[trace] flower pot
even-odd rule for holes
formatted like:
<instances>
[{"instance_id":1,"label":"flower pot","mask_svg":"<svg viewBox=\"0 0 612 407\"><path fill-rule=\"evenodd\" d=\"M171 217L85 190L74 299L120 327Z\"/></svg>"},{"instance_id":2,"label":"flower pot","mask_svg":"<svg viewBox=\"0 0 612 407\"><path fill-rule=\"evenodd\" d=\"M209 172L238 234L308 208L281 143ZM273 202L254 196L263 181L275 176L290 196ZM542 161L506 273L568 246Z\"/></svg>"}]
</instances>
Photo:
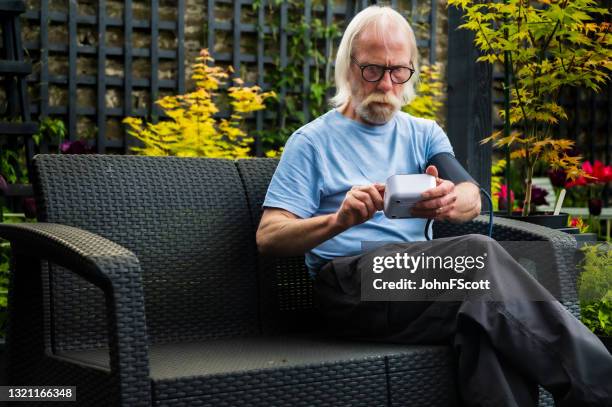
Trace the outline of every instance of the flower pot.
<instances>
[{"instance_id":1,"label":"flower pot","mask_svg":"<svg viewBox=\"0 0 612 407\"><path fill-rule=\"evenodd\" d=\"M577 242L587 243L596 242L597 242L598 235L595 233L581 233L574 235L574 236Z\"/></svg>"},{"instance_id":2,"label":"flower pot","mask_svg":"<svg viewBox=\"0 0 612 407\"><path fill-rule=\"evenodd\" d=\"M590 243L597 242L597 237L598 237L597 233L580 233L580 229L577 227L565 227L567 228L557 229L574 236L577 243L580 246L586 243Z\"/></svg>"},{"instance_id":3,"label":"flower pot","mask_svg":"<svg viewBox=\"0 0 612 407\"><path fill-rule=\"evenodd\" d=\"M515 212L511 215L507 215L507 212L495 212L495 216L517 220L540 225L555 229L562 229L567 228L567 223L569 214L565 213L561 213L555 216L552 212L533 212L529 215L525 217L521 216L521 212Z\"/></svg>"}]
</instances>

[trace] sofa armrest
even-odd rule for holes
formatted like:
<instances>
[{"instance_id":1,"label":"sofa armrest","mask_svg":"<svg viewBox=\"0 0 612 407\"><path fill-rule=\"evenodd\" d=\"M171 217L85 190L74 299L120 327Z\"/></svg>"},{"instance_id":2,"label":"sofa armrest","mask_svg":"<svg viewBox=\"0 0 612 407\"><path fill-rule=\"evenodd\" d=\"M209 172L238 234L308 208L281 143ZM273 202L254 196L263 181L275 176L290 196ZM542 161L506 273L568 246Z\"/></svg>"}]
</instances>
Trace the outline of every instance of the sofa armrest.
<instances>
[{"instance_id":1,"label":"sofa armrest","mask_svg":"<svg viewBox=\"0 0 612 407\"><path fill-rule=\"evenodd\" d=\"M118 391L121 405L139 406L150 405L151 399L148 352L143 290L139 260L133 253L112 241L90 232L70 226L48 223L32 223L30 224L0 224L0 237L10 240L13 251L14 271L15 275L12 288L22 292L31 292L26 286L36 284L40 279L40 260L48 260L77 274L102 290L105 297L108 327L111 375L117 379L120 387ZM33 297L31 301L43 301ZM35 294L38 289L31 289Z\"/></svg>"},{"instance_id":2,"label":"sofa armrest","mask_svg":"<svg viewBox=\"0 0 612 407\"><path fill-rule=\"evenodd\" d=\"M561 231L530 223L506 218L494 217L493 224L493 238L498 241L545 241L550 244L554 259L549 259L554 262L556 274L553 288L549 286L550 282L544 285L551 290L562 304L578 317L580 313L576 285L578 271L576 265L576 239L571 235ZM489 215L479 215L471 221L458 224L447 222L434 222L434 237L457 236L473 233L488 234L489 220Z\"/></svg>"}]
</instances>

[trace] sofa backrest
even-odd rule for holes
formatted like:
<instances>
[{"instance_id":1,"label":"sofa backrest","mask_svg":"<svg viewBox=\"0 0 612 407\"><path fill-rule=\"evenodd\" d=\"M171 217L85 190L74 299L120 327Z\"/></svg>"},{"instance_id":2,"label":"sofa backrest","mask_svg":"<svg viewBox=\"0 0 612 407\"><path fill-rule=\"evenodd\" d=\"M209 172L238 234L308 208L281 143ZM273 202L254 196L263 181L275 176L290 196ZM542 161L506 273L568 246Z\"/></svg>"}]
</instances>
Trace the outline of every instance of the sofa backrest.
<instances>
[{"instance_id":1,"label":"sofa backrest","mask_svg":"<svg viewBox=\"0 0 612 407\"><path fill-rule=\"evenodd\" d=\"M258 265L261 305L262 327L265 333L307 331L313 331L322 325L316 321L313 300L312 282L305 267L304 256L284 257L259 256ZM279 160L272 158L237 159L236 163L241 177L243 181L255 229L259 224L263 212L262 207L269 184L278 164Z\"/></svg>"},{"instance_id":2,"label":"sofa backrest","mask_svg":"<svg viewBox=\"0 0 612 407\"><path fill-rule=\"evenodd\" d=\"M254 334L259 332L255 243L253 228L245 194L235 161L219 159L98 155L40 155L34 158L35 189L40 221L61 223L89 230L120 244L137 254L142 268L149 341L162 342ZM107 332L102 292L90 284L59 267L51 267L47 282L56 348L77 349L106 345Z\"/></svg>"}]
</instances>

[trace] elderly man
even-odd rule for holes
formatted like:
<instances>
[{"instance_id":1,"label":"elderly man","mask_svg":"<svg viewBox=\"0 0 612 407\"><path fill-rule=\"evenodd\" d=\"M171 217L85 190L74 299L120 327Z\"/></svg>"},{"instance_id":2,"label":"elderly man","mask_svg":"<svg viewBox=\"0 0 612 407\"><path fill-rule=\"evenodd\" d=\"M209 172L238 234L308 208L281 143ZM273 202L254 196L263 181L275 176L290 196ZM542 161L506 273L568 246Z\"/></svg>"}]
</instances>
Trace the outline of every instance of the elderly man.
<instances>
[{"instance_id":1,"label":"elderly man","mask_svg":"<svg viewBox=\"0 0 612 407\"><path fill-rule=\"evenodd\" d=\"M458 383L466 406L528 406L537 404L537 383L551 391L559 405L612 405L612 359L601 343L534 280L526 277L527 272L490 238L473 235L450 239L432 247L439 252L457 239L492 247L497 261L493 279L499 287L521 287L537 293L550 301L513 303L496 301L398 302L361 302L358 262L362 255L361 242L366 241L423 242L427 218L458 223L470 220L480 213L479 187L470 181L454 183L438 176L438 168L427 164L436 156L453 154L452 146L442 129L433 121L413 117L398 110L414 97L418 54L413 31L403 17L390 8L373 6L357 14L346 29L337 53L335 77L337 93L332 102L335 108L295 132L287 142L283 155L269 187L257 236L258 249L261 253L282 256L306 254L306 264L314 280L315 298L323 319L337 335L407 343L452 343L458 355ZM412 210L412 218L390 220L382 213L386 179L393 174L414 174L424 172L436 177L436 186L426 192Z\"/></svg>"}]
</instances>

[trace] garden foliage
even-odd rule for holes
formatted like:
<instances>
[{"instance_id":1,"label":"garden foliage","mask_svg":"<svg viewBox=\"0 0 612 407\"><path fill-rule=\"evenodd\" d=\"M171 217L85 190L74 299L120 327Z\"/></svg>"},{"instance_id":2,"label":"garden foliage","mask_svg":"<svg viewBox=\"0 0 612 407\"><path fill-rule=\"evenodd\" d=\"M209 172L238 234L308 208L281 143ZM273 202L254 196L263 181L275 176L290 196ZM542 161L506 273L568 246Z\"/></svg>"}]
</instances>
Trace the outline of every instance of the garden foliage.
<instances>
[{"instance_id":1,"label":"garden foliage","mask_svg":"<svg viewBox=\"0 0 612 407\"><path fill-rule=\"evenodd\" d=\"M466 22L460 27L475 32L475 44L483 54L477 60L504 65L511 79L509 122L513 129L508 136L501 131L495 132L482 142L494 142L495 146L512 148L511 159L521 159L526 169L525 200L523 206L523 215L528 215L531 207L531 185L535 166L539 160L544 160L553 168L564 168L570 181L584 174L580 167L581 157L567 154L575 142L570 140L553 138L554 126L568 117L560 102L561 91L567 87L586 87L598 92L609 78L612 62L609 57L611 53L610 24L606 21L611 13L607 9L598 7L597 2L590 0L542 0L538 1L510 0L503 2L489 2L465 0L449 0L449 5L457 6L465 12ZM504 111L500 111L501 119L506 119Z\"/></svg>"},{"instance_id":2,"label":"garden foliage","mask_svg":"<svg viewBox=\"0 0 612 407\"><path fill-rule=\"evenodd\" d=\"M585 256L582 262L582 272L579 278L579 294L581 310L581 318L583 323L596 334L604 336L612 336L612 248L608 246L604 248L599 245L586 245L581 248Z\"/></svg>"},{"instance_id":3,"label":"garden foliage","mask_svg":"<svg viewBox=\"0 0 612 407\"><path fill-rule=\"evenodd\" d=\"M444 84L440 63L432 65L425 64L420 66L419 77L419 81L416 90L417 96L407 105L402 108L402 110L414 116L434 120L440 123L444 123L444 118L439 116L443 106Z\"/></svg>"},{"instance_id":4,"label":"garden foliage","mask_svg":"<svg viewBox=\"0 0 612 407\"><path fill-rule=\"evenodd\" d=\"M141 141L144 146L132 148L136 154L159 156L187 156L196 157L201 156L221 158L239 158L249 156L253 138L248 136L241 127L245 118L249 113L263 109L265 100L276 96L274 92L262 92L258 86L246 87L240 78L234 78L234 86L228 87L227 92L232 109L229 119L214 117L220 111L213 99L232 71L227 72L220 67L208 65L214 61L205 48L200 54L194 67L192 78L197 86L193 92L182 95L164 97L155 102L164 110L169 119L153 123L145 123L142 119L134 117L125 118L123 122L128 125L128 133Z\"/></svg>"}]
</instances>

